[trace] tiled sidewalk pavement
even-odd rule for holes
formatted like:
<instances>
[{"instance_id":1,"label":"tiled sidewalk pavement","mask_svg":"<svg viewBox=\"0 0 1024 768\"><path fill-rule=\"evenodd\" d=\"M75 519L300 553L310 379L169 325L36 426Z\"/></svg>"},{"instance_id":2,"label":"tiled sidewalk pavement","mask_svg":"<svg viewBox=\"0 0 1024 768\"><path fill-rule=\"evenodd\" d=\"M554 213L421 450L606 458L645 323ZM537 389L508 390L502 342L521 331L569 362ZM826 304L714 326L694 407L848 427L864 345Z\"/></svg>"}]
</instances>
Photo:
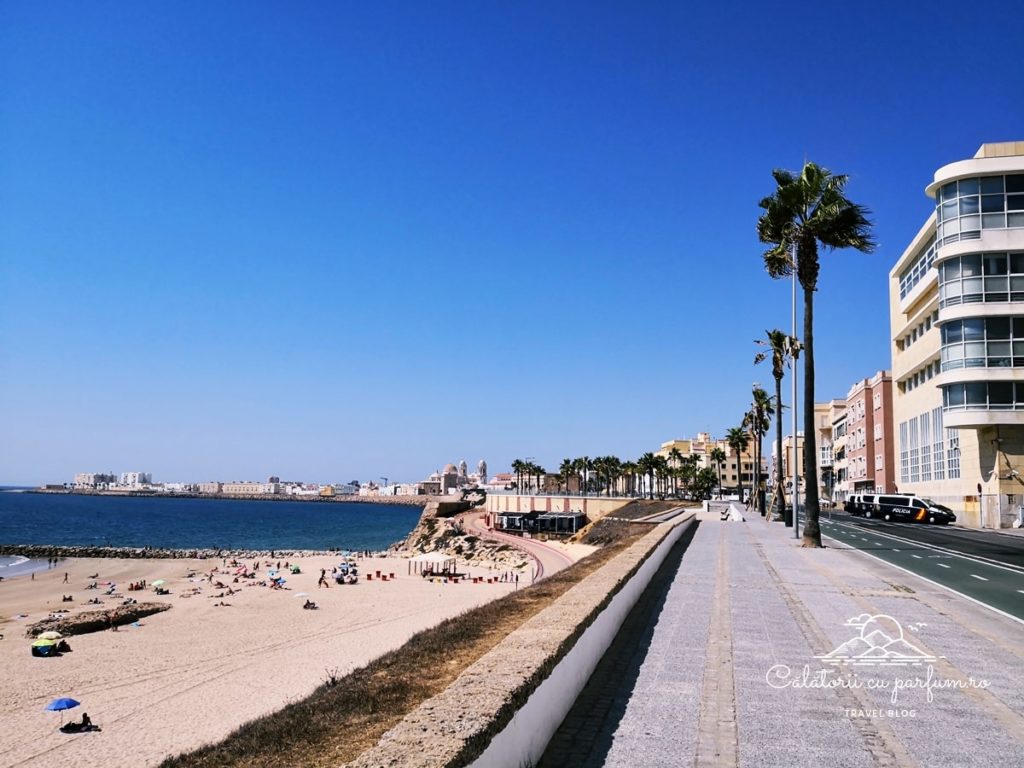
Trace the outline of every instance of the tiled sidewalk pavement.
<instances>
[{"instance_id":1,"label":"tiled sidewalk pavement","mask_svg":"<svg viewBox=\"0 0 1024 768\"><path fill-rule=\"evenodd\" d=\"M745 523L720 523L715 515L706 515L675 572L659 574L665 583L646 607L640 605L551 744L542 765L591 766L986 766L1024 766L1024 627L911 576L837 546L822 550L800 549L790 530L753 516ZM930 703L923 689L902 690L895 706L890 701L893 679L926 681L928 664L910 667L872 666L848 670L865 688L772 688L765 679L774 665L786 665L797 679L804 670L836 670L816 658L861 634L845 622L862 614L888 614L901 624L906 640L935 657L933 680L989 680L989 688L935 689ZM888 690L869 690L866 685L888 683ZM912 709L916 716L892 716Z\"/></svg>"}]
</instances>

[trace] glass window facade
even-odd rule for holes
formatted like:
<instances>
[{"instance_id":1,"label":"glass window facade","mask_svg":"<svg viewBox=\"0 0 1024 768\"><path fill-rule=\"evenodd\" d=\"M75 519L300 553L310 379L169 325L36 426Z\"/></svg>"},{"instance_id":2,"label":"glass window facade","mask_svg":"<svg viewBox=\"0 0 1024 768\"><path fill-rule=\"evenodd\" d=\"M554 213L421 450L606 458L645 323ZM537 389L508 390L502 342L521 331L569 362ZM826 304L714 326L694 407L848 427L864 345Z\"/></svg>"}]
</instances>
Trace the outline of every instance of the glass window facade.
<instances>
[{"instance_id":1,"label":"glass window facade","mask_svg":"<svg viewBox=\"0 0 1024 768\"><path fill-rule=\"evenodd\" d=\"M1024 302L1024 253L990 253L986 252L955 257L942 261L938 267L939 277L940 308L973 303L989 303Z\"/></svg>"},{"instance_id":2,"label":"glass window facade","mask_svg":"<svg viewBox=\"0 0 1024 768\"><path fill-rule=\"evenodd\" d=\"M932 412L932 432L934 441L933 446L933 454L934 480L945 480L944 444L943 437L944 433L942 416L943 412L942 407L935 407Z\"/></svg>"},{"instance_id":3,"label":"glass window facade","mask_svg":"<svg viewBox=\"0 0 1024 768\"><path fill-rule=\"evenodd\" d=\"M1024 228L1024 174L963 179L943 185L938 191L936 197L937 224L936 241L940 246L956 241L980 238L981 229Z\"/></svg>"},{"instance_id":4,"label":"glass window facade","mask_svg":"<svg viewBox=\"0 0 1024 768\"><path fill-rule=\"evenodd\" d=\"M946 411L973 410L1024 410L1024 382L996 381L978 382L956 383L943 386L943 406Z\"/></svg>"},{"instance_id":5,"label":"glass window facade","mask_svg":"<svg viewBox=\"0 0 1024 768\"><path fill-rule=\"evenodd\" d=\"M934 262L936 247L935 237L933 236L910 265L901 273L899 281L900 297L901 301L925 275Z\"/></svg>"},{"instance_id":6,"label":"glass window facade","mask_svg":"<svg viewBox=\"0 0 1024 768\"><path fill-rule=\"evenodd\" d=\"M957 431L944 428L942 407L938 407L902 422L898 425L899 443L899 476L902 483L933 480L955 479L959 477L959 445L956 439L950 441Z\"/></svg>"},{"instance_id":7,"label":"glass window facade","mask_svg":"<svg viewBox=\"0 0 1024 768\"><path fill-rule=\"evenodd\" d=\"M947 470L949 479L960 479L960 461L959 434L957 430L953 428L947 428L946 432L947 438Z\"/></svg>"},{"instance_id":8,"label":"glass window facade","mask_svg":"<svg viewBox=\"0 0 1024 768\"><path fill-rule=\"evenodd\" d=\"M969 318L945 323L941 326L941 371L963 368L984 367L1024 367L1024 316L1006 317Z\"/></svg>"}]
</instances>

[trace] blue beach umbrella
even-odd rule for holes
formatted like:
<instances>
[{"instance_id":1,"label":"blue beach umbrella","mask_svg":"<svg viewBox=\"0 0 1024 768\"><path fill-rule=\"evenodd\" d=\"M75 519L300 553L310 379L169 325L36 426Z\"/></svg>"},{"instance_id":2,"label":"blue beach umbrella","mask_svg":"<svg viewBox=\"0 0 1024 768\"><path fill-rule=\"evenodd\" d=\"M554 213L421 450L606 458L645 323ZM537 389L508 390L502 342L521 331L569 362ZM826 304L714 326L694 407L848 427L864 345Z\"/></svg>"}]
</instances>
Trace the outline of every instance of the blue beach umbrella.
<instances>
[{"instance_id":1,"label":"blue beach umbrella","mask_svg":"<svg viewBox=\"0 0 1024 768\"><path fill-rule=\"evenodd\" d=\"M57 698L49 703L44 709L48 711L61 711L61 722L63 722L63 711L79 706L80 702L71 698Z\"/></svg>"}]
</instances>

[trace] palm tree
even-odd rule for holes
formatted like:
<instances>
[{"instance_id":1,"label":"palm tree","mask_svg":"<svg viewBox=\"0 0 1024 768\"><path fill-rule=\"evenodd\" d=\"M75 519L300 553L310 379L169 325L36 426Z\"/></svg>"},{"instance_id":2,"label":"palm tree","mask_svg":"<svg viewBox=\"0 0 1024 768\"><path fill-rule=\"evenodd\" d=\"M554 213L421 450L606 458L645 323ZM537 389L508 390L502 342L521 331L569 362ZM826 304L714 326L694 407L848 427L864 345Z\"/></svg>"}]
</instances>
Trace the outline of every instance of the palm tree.
<instances>
[{"instance_id":1,"label":"palm tree","mask_svg":"<svg viewBox=\"0 0 1024 768\"><path fill-rule=\"evenodd\" d=\"M648 452L643 454L637 462L639 472L647 476L649 480L648 488L649 498L653 501L654 495L654 478L657 464L656 459L653 453Z\"/></svg>"},{"instance_id":2,"label":"palm tree","mask_svg":"<svg viewBox=\"0 0 1024 768\"><path fill-rule=\"evenodd\" d=\"M771 278L779 278L792 275L794 268L803 290L804 304L804 433L806 488L805 500L806 516L803 539L803 546L821 547L817 468L813 459L817 454L814 414L813 296L817 286L820 267L818 256L819 245L831 249L851 247L867 254L876 248L871 235L872 224L868 217L868 210L846 198L843 193L849 178L845 175L835 175L811 162L806 162L798 176L789 171L777 169L772 174L778 187L772 195L761 200L759 205L764 211L757 223L759 240L772 246L764 253L765 266Z\"/></svg>"},{"instance_id":3,"label":"palm tree","mask_svg":"<svg viewBox=\"0 0 1024 768\"><path fill-rule=\"evenodd\" d=\"M522 474L526 465L522 460L516 459L511 463L511 467L516 475L516 493L522 495Z\"/></svg>"},{"instance_id":4,"label":"palm tree","mask_svg":"<svg viewBox=\"0 0 1024 768\"><path fill-rule=\"evenodd\" d=\"M781 386L786 367L798 359L801 346L797 339L778 329L766 331L766 337L754 342L770 351L757 352L753 363L758 364L771 357L772 373L775 383L777 411L776 426L776 488L775 493L778 500L778 510L780 517L784 517L785 501L785 488L782 447L782 415Z\"/></svg>"},{"instance_id":5,"label":"palm tree","mask_svg":"<svg viewBox=\"0 0 1024 768\"><path fill-rule=\"evenodd\" d=\"M718 476L719 498L721 498L722 477L721 476L722 466L726 458L726 454L721 448L716 446L710 453L710 460L718 468Z\"/></svg>"},{"instance_id":6,"label":"palm tree","mask_svg":"<svg viewBox=\"0 0 1024 768\"><path fill-rule=\"evenodd\" d=\"M666 482L669 475L669 466L667 458L662 455L654 455L654 466L656 475L658 479L658 493L659 497L664 498L667 483Z\"/></svg>"},{"instance_id":7,"label":"palm tree","mask_svg":"<svg viewBox=\"0 0 1024 768\"><path fill-rule=\"evenodd\" d=\"M589 481L589 471L593 469L593 461L587 456L577 459L577 470L581 475L581 486L584 497L586 496L588 490L587 486Z\"/></svg>"},{"instance_id":8,"label":"palm tree","mask_svg":"<svg viewBox=\"0 0 1024 768\"><path fill-rule=\"evenodd\" d=\"M613 486L622 473L622 462L617 456L608 456L606 459L606 470L608 481L608 486L607 495L611 498Z\"/></svg>"},{"instance_id":9,"label":"palm tree","mask_svg":"<svg viewBox=\"0 0 1024 768\"><path fill-rule=\"evenodd\" d=\"M622 475L625 480L625 486L624 495L631 496L635 494L636 485L635 480L638 470L637 462L627 461L622 463L621 468Z\"/></svg>"},{"instance_id":10,"label":"palm tree","mask_svg":"<svg viewBox=\"0 0 1024 768\"><path fill-rule=\"evenodd\" d=\"M684 491L689 491L691 486L697 475L700 467L700 457L696 454L690 454L682 458L682 466L680 469L680 477Z\"/></svg>"},{"instance_id":11,"label":"palm tree","mask_svg":"<svg viewBox=\"0 0 1024 768\"><path fill-rule=\"evenodd\" d=\"M546 472L544 468L532 461L528 461L523 464L522 471L526 474L531 491L536 487L536 493L541 493L542 479Z\"/></svg>"},{"instance_id":12,"label":"palm tree","mask_svg":"<svg viewBox=\"0 0 1024 768\"><path fill-rule=\"evenodd\" d=\"M574 472L572 459L564 458L559 468L559 473L565 486L566 492L568 494L569 476Z\"/></svg>"},{"instance_id":13,"label":"palm tree","mask_svg":"<svg viewBox=\"0 0 1024 768\"><path fill-rule=\"evenodd\" d=\"M669 452L668 458L670 459L675 470L680 470L683 466L684 457L677 447L673 447ZM680 476L678 472L673 474L673 494L678 494L678 488L675 482L675 479Z\"/></svg>"},{"instance_id":14,"label":"palm tree","mask_svg":"<svg viewBox=\"0 0 1024 768\"><path fill-rule=\"evenodd\" d=\"M769 429L771 417L774 413L771 398L765 390L758 385L754 385L752 392L752 408L750 414L750 424L754 439L755 479L755 492L757 503L757 507L762 517L765 516L764 496L761 485L762 444L763 438Z\"/></svg>"},{"instance_id":15,"label":"palm tree","mask_svg":"<svg viewBox=\"0 0 1024 768\"><path fill-rule=\"evenodd\" d=\"M742 504L743 498L742 465L743 454L749 448L749 436L743 427L737 427L731 428L727 431L726 441L730 448L735 453L737 460L737 471L739 498Z\"/></svg>"}]
</instances>

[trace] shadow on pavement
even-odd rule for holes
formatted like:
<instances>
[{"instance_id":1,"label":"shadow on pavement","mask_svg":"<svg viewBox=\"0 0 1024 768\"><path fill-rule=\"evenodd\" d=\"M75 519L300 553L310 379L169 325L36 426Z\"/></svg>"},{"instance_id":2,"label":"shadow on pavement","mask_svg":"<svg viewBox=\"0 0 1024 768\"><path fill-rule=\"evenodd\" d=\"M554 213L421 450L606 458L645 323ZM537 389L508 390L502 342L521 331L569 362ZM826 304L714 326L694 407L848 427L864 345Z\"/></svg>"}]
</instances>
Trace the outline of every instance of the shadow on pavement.
<instances>
[{"instance_id":1,"label":"shadow on pavement","mask_svg":"<svg viewBox=\"0 0 1024 768\"><path fill-rule=\"evenodd\" d=\"M598 664L576 702L556 732L536 768L580 768L603 765L617 727L624 715L652 638L657 619L662 610L683 556L701 522L695 521L670 551L635 606L627 616L615 639Z\"/></svg>"}]
</instances>

